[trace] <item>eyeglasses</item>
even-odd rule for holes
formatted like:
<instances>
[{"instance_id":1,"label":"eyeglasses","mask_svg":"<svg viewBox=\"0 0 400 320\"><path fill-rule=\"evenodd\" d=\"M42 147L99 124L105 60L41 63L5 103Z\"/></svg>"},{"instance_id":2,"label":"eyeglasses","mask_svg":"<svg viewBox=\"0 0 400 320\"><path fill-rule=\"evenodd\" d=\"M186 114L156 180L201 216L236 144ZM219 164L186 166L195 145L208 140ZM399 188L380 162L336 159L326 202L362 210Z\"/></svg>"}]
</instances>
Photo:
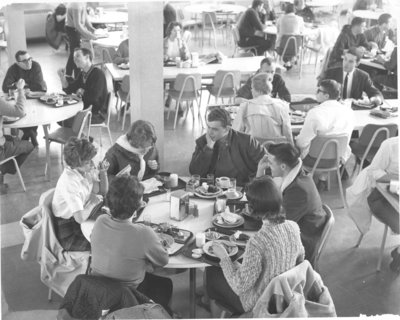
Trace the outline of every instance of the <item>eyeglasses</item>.
<instances>
[{"instance_id":1,"label":"eyeglasses","mask_svg":"<svg viewBox=\"0 0 400 320\"><path fill-rule=\"evenodd\" d=\"M32 57L29 57L29 58L22 60L18 61L18 62L27 64L28 63L32 61Z\"/></svg>"},{"instance_id":2,"label":"eyeglasses","mask_svg":"<svg viewBox=\"0 0 400 320\"><path fill-rule=\"evenodd\" d=\"M328 94L326 91L322 90L319 88L317 89L317 93L320 93L321 92L325 94Z\"/></svg>"}]
</instances>

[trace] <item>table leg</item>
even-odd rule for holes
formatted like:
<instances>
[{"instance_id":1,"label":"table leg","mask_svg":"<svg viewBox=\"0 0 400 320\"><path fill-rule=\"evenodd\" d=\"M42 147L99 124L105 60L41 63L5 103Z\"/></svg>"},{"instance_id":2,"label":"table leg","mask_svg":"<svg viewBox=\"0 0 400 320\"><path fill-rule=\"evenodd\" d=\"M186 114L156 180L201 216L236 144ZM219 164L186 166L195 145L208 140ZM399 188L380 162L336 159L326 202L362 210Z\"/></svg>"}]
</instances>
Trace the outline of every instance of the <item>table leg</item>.
<instances>
[{"instance_id":1,"label":"table leg","mask_svg":"<svg viewBox=\"0 0 400 320\"><path fill-rule=\"evenodd\" d=\"M45 137L46 145L46 162L45 171L45 175L48 181L52 180L51 179L50 166L50 146L49 133L48 131L49 125L43 125L43 129Z\"/></svg>"},{"instance_id":2,"label":"table leg","mask_svg":"<svg viewBox=\"0 0 400 320\"><path fill-rule=\"evenodd\" d=\"M190 318L192 319L196 318L196 308L195 301L196 281L196 268L191 268L189 269L190 283Z\"/></svg>"}]
</instances>

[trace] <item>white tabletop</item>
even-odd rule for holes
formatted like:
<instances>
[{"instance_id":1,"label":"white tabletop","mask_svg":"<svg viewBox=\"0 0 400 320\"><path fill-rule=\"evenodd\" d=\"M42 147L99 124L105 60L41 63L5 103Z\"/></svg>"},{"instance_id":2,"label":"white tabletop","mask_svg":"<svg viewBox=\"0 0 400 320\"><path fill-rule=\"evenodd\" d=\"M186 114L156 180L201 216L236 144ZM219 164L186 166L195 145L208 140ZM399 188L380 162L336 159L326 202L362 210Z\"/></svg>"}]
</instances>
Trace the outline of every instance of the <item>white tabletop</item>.
<instances>
[{"instance_id":1,"label":"white tabletop","mask_svg":"<svg viewBox=\"0 0 400 320\"><path fill-rule=\"evenodd\" d=\"M128 22L128 13L126 12L112 11L106 11L99 15L88 15L88 18L91 23L98 24L107 24L124 23Z\"/></svg>"},{"instance_id":2,"label":"white tabletop","mask_svg":"<svg viewBox=\"0 0 400 320\"><path fill-rule=\"evenodd\" d=\"M83 103L79 102L73 105L67 105L58 108L44 104L37 99L27 99L25 105L26 115L17 121L10 123L4 123L3 126L5 128L20 128L36 126L42 125L46 125L57 122L65 120L74 116L79 111L83 109Z\"/></svg>"},{"instance_id":3,"label":"white tabletop","mask_svg":"<svg viewBox=\"0 0 400 320\"><path fill-rule=\"evenodd\" d=\"M92 44L98 46L103 47L107 47L118 48L119 44L124 40L126 39L123 32L121 31L115 31L111 32L108 32L108 37L101 38L94 40L92 40Z\"/></svg>"},{"instance_id":4,"label":"white tabletop","mask_svg":"<svg viewBox=\"0 0 400 320\"><path fill-rule=\"evenodd\" d=\"M379 16L384 13L386 13L382 10L377 11L367 10L356 10L352 12L353 17L359 17L364 19L373 20L378 20Z\"/></svg>"},{"instance_id":5,"label":"white tabletop","mask_svg":"<svg viewBox=\"0 0 400 320\"><path fill-rule=\"evenodd\" d=\"M247 9L245 6L228 4L227 4L206 3L202 4L197 4L191 5L184 7L184 10L188 12L198 14L203 12L230 13L236 14L242 12L243 12Z\"/></svg>"},{"instance_id":6,"label":"white tabletop","mask_svg":"<svg viewBox=\"0 0 400 320\"><path fill-rule=\"evenodd\" d=\"M305 2L306 6L313 7L334 7L339 5L344 1L342 0L306 0Z\"/></svg>"}]
</instances>

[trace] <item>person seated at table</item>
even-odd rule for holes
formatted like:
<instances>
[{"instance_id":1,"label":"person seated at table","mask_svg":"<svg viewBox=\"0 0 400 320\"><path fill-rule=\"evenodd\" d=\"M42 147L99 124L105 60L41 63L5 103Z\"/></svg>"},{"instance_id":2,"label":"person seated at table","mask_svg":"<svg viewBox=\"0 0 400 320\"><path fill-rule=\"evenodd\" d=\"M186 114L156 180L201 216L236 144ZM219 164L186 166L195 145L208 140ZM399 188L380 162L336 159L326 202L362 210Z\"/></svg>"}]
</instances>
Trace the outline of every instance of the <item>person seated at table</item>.
<instances>
[{"instance_id":1,"label":"person seated at table","mask_svg":"<svg viewBox=\"0 0 400 320\"><path fill-rule=\"evenodd\" d=\"M80 224L88 219L92 211L106 193L108 189L108 180L106 171L107 167L105 163L99 166L99 170L96 170L93 163L93 159L97 153L95 146L88 139L79 139L75 137L71 137L64 146L64 160L66 165L56 185L52 202L52 210L54 217L54 224L56 236L63 248L68 251L85 251L90 250L90 244L84 236L81 230Z\"/></svg>"},{"instance_id":2,"label":"person seated at table","mask_svg":"<svg viewBox=\"0 0 400 320\"><path fill-rule=\"evenodd\" d=\"M310 23L315 21L315 16L312 10L309 6L306 5L304 0L294 0L295 14L303 18L304 22L306 22Z\"/></svg>"},{"instance_id":3,"label":"person seated at table","mask_svg":"<svg viewBox=\"0 0 400 320\"><path fill-rule=\"evenodd\" d=\"M129 164L131 167L130 175L137 176L140 181L150 178L156 174L159 169L159 158L158 151L155 145L157 138L154 126L150 122L142 120L137 120L131 125L126 134L119 137L116 142L106 153L105 158L109 163L108 174L112 178Z\"/></svg>"},{"instance_id":4,"label":"person seated at table","mask_svg":"<svg viewBox=\"0 0 400 320\"><path fill-rule=\"evenodd\" d=\"M269 58L264 58L260 64L260 69L253 76L249 78L246 82L237 92L237 96L235 99L235 103L241 103L245 99L249 100L253 98L251 87L252 78L259 73L265 73L269 74L272 79L272 89L271 96L274 98L279 98L285 101L290 102L291 100L291 96L289 91L281 75L276 73L276 63Z\"/></svg>"},{"instance_id":5,"label":"person seated at table","mask_svg":"<svg viewBox=\"0 0 400 320\"><path fill-rule=\"evenodd\" d=\"M9 67L3 81L3 85L2 86L3 92L8 93L10 89L12 90L16 89L16 84L19 79L23 79L25 82L25 89L32 91L36 91L47 92L47 86L44 80L42 70L40 64L32 59L31 55L26 51L18 50L15 55L16 63ZM22 140L30 140L34 146L34 147L38 147L37 134L37 126L31 127L22 128L23 133Z\"/></svg>"},{"instance_id":6,"label":"person seated at table","mask_svg":"<svg viewBox=\"0 0 400 320\"><path fill-rule=\"evenodd\" d=\"M371 45L375 44L378 49L381 50L385 47L389 32L389 28L391 23L391 18L392 18L391 14L387 13L384 13L379 16L378 20L378 24L364 31L364 34L367 40L367 41L371 43Z\"/></svg>"},{"instance_id":7,"label":"person seated at table","mask_svg":"<svg viewBox=\"0 0 400 320\"><path fill-rule=\"evenodd\" d=\"M262 142L266 140L271 141L285 141L293 143L292 133L289 112L289 106L280 99L275 99L270 97L272 90L272 85L269 74L265 73L257 73L252 79L251 91L253 95L253 99L241 103L237 114L233 122L232 129L249 134Z\"/></svg>"},{"instance_id":8,"label":"person seated at table","mask_svg":"<svg viewBox=\"0 0 400 320\"><path fill-rule=\"evenodd\" d=\"M129 63L129 38L124 40L119 44L119 45L115 55L113 58L113 63L118 65L124 63Z\"/></svg>"},{"instance_id":9,"label":"person seated at table","mask_svg":"<svg viewBox=\"0 0 400 320\"><path fill-rule=\"evenodd\" d=\"M213 252L220 260L220 267L206 267L206 288L209 297L233 311L235 315L251 311L269 283L273 278L292 268L304 260L304 248L301 242L299 227L296 222L288 220L282 207L282 194L270 176L254 179L248 186L246 193L250 215L263 221L262 227L256 234L252 235L247 243L243 257L242 262L232 262L224 246L217 242L212 245ZM217 315L217 308L212 302L211 311L213 318Z\"/></svg>"},{"instance_id":10,"label":"person seated at table","mask_svg":"<svg viewBox=\"0 0 400 320\"><path fill-rule=\"evenodd\" d=\"M207 117L207 132L196 140L196 146L190 163L189 170L190 174L198 174L202 177L206 177L209 174L213 174L217 177L224 176L236 178L238 185L242 185L248 182L256 174L258 161L262 158L265 152L263 147L258 143L256 139L247 134L235 130L231 128L232 122L229 112L221 108L216 108L211 110Z\"/></svg>"},{"instance_id":11,"label":"person seated at table","mask_svg":"<svg viewBox=\"0 0 400 320\"><path fill-rule=\"evenodd\" d=\"M311 142L317 135L329 135L346 134L348 138L347 146L343 154L338 155L345 163L351 155L351 150L348 144L354 127L354 121L355 115L353 110L349 106L337 101L340 97L340 84L334 80L329 79L321 81L317 89L316 98L319 104L308 111L302 128L299 134L295 139L296 145L300 149L303 162L307 167L312 167L316 160L308 155ZM321 174L319 177L318 189L322 191L326 185L327 176Z\"/></svg>"},{"instance_id":12,"label":"person seated at table","mask_svg":"<svg viewBox=\"0 0 400 320\"><path fill-rule=\"evenodd\" d=\"M257 55L264 55L264 52L273 50L275 42L275 37L271 37L265 38L265 34L263 31L264 27L260 18L259 14L260 12L264 13L264 5L263 0L253 0L252 6L245 11L241 17L238 23L238 29L240 38L239 43L240 47L257 46Z\"/></svg>"},{"instance_id":13,"label":"person seated at table","mask_svg":"<svg viewBox=\"0 0 400 320\"><path fill-rule=\"evenodd\" d=\"M355 47L350 47L344 54L341 68L327 69L326 75L326 79L332 79L343 85L342 86L342 99L354 99L358 100L363 98L364 91L372 104L379 105L383 103L383 97L380 91L374 86L369 74L357 67L360 63L362 55L362 51Z\"/></svg>"},{"instance_id":14,"label":"person seated at table","mask_svg":"<svg viewBox=\"0 0 400 320\"><path fill-rule=\"evenodd\" d=\"M277 22L277 37L276 50L280 56L282 54L287 40L291 35L299 35L303 33L304 29L304 21L302 17L295 15L293 3L286 3L285 8L285 14L280 17ZM296 62L296 58L294 55L294 51L290 50L290 46L289 45L283 57L283 61L285 62L284 66L288 69L292 68L292 64ZM297 46L300 46L299 42Z\"/></svg>"},{"instance_id":15,"label":"person seated at table","mask_svg":"<svg viewBox=\"0 0 400 320\"><path fill-rule=\"evenodd\" d=\"M81 97L84 105L84 109L92 107L91 111L92 113L91 123L100 123L104 122L107 111L106 98L107 100L107 85L105 75L103 71L93 65L93 55L90 49L84 48L76 48L74 54L74 60L77 67L81 70L73 81L69 82L66 76L65 69L59 69L58 74L61 80L63 90L68 94L74 93L79 97ZM64 121L64 126L72 126L72 118Z\"/></svg>"},{"instance_id":16,"label":"person seated at table","mask_svg":"<svg viewBox=\"0 0 400 320\"><path fill-rule=\"evenodd\" d=\"M163 43L164 53L164 62L170 60L174 60L178 57L183 61L189 60L190 56L189 50L185 39L186 35L182 35L182 27L181 23L177 22L171 22L168 27L166 32L166 36Z\"/></svg>"},{"instance_id":17,"label":"person seated at table","mask_svg":"<svg viewBox=\"0 0 400 320\"><path fill-rule=\"evenodd\" d=\"M344 25L332 49L329 59L328 65L328 69L340 67L342 63L342 58L345 51L351 47L358 47L363 53L367 50L372 49L372 45L368 43L368 42L364 34L364 31L366 27L366 23L364 19L358 17L352 18L351 25Z\"/></svg>"},{"instance_id":18,"label":"person seated at table","mask_svg":"<svg viewBox=\"0 0 400 320\"><path fill-rule=\"evenodd\" d=\"M382 72L378 72L373 76L372 80L374 84L379 90L384 90L386 86L397 91L398 86L397 73L397 45L392 52L390 58L388 60L381 55L378 55L376 59L378 63L382 64L386 70Z\"/></svg>"},{"instance_id":19,"label":"person seated at table","mask_svg":"<svg viewBox=\"0 0 400 320\"><path fill-rule=\"evenodd\" d=\"M302 167L299 150L289 143L283 143L279 144L270 144L267 148L267 153L260 161L258 165L257 177L265 176L265 170L269 168L272 176L282 192L283 201L282 205L286 213L286 218L296 222L299 226L301 233L301 238L305 251L305 259L311 259L317 243L321 236L322 230L326 221L326 214L322 207L321 199L315 184L311 176L306 173Z\"/></svg>"},{"instance_id":20,"label":"person seated at table","mask_svg":"<svg viewBox=\"0 0 400 320\"><path fill-rule=\"evenodd\" d=\"M263 3L264 3L263 10L259 12L259 16L262 23L262 24L266 24L268 21L275 22L277 18L273 7L274 5L272 0L264 0Z\"/></svg>"},{"instance_id":21,"label":"person seated at table","mask_svg":"<svg viewBox=\"0 0 400 320\"><path fill-rule=\"evenodd\" d=\"M20 167L34 148L32 144L27 141L23 141L8 135L4 135L3 130L3 123L4 119L3 116L14 117L22 117L26 114L25 109L25 104L26 100L24 92L25 81L22 79L16 80L17 95L15 104L8 102L2 97L0 97L0 162L14 155L19 166ZM16 174L16 169L13 161L9 161L0 165L0 195L7 194L8 185L4 183L4 174Z\"/></svg>"}]
</instances>

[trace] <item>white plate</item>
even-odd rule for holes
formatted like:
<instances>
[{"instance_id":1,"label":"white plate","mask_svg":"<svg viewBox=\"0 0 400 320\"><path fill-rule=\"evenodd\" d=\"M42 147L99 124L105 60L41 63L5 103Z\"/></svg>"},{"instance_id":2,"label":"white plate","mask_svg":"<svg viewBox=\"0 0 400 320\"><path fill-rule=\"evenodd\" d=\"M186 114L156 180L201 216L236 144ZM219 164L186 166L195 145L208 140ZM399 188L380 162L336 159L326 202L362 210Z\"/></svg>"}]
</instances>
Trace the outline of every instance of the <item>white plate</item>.
<instances>
[{"instance_id":1,"label":"white plate","mask_svg":"<svg viewBox=\"0 0 400 320\"><path fill-rule=\"evenodd\" d=\"M164 233L159 233L157 234L158 236L162 242L165 241L167 245L167 248L171 247L174 243L174 241L173 237Z\"/></svg>"},{"instance_id":2,"label":"white plate","mask_svg":"<svg viewBox=\"0 0 400 320\"><path fill-rule=\"evenodd\" d=\"M218 191L213 193L204 193L205 189L201 187L197 187L194 193L197 196L201 198L209 199L214 198L222 194L222 189L218 187Z\"/></svg>"},{"instance_id":3,"label":"white plate","mask_svg":"<svg viewBox=\"0 0 400 320\"><path fill-rule=\"evenodd\" d=\"M223 223L219 223L218 221L220 217L220 214L218 214L213 217L212 222L215 225L219 227L226 228L232 228L240 226L243 224L244 224L244 219L242 216L235 214L233 215L235 215L237 219L235 223L227 223L223 220L224 221Z\"/></svg>"},{"instance_id":4,"label":"white plate","mask_svg":"<svg viewBox=\"0 0 400 320\"><path fill-rule=\"evenodd\" d=\"M224 244L224 245L227 250L228 256L233 256L238 253L238 249L237 245L225 240L214 240L206 243L203 247L203 251L208 255L214 257L218 257L211 251L213 250L210 250L213 244L213 243L218 242Z\"/></svg>"},{"instance_id":5,"label":"white plate","mask_svg":"<svg viewBox=\"0 0 400 320\"><path fill-rule=\"evenodd\" d=\"M205 234L205 238L210 241L219 239L221 236L221 234L215 231L206 231Z\"/></svg>"},{"instance_id":6,"label":"white plate","mask_svg":"<svg viewBox=\"0 0 400 320\"><path fill-rule=\"evenodd\" d=\"M227 190L225 193L225 197L226 196L228 200L237 200L242 198L243 196L242 192L238 191L235 192L235 195L228 195L229 193Z\"/></svg>"}]
</instances>

